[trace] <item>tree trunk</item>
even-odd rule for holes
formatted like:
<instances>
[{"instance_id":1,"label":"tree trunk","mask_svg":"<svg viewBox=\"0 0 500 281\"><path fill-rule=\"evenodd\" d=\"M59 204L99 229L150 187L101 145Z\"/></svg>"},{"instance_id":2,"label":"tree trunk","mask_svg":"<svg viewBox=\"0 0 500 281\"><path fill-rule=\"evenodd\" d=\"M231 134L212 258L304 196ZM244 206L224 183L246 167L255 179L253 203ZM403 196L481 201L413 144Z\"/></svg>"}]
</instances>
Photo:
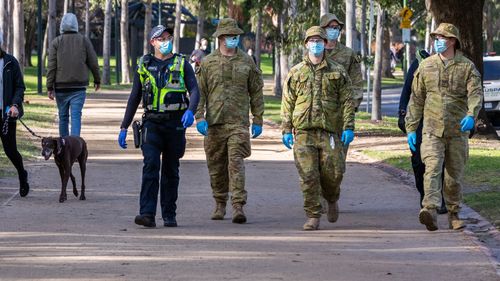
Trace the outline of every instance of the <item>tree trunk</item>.
<instances>
[{"instance_id":1,"label":"tree trunk","mask_svg":"<svg viewBox=\"0 0 500 281\"><path fill-rule=\"evenodd\" d=\"M69 0L64 0L63 9L63 14L66 14L68 12Z\"/></svg>"},{"instance_id":2,"label":"tree trunk","mask_svg":"<svg viewBox=\"0 0 500 281\"><path fill-rule=\"evenodd\" d=\"M121 62L121 71L122 75L121 84L130 84L130 73L129 50L129 33L128 10L128 0L121 0L121 13L120 28Z\"/></svg>"},{"instance_id":3,"label":"tree trunk","mask_svg":"<svg viewBox=\"0 0 500 281\"><path fill-rule=\"evenodd\" d=\"M371 120L377 121L378 120L382 120L381 109L381 91L382 69L383 43L384 24L385 12L379 5L378 10L376 32L376 48L375 55L374 72L373 91L372 96L373 98L372 103L372 107Z\"/></svg>"},{"instance_id":4,"label":"tree trunk","mask_svg":"<svg viewBox=\"0 0 500 281\"><path fill-rule=\"evenodd\" d=\"M432 22L433 21L429 11L428 10L428 15L426 20L426 24L425 43L425 50L429 52L430 54L431 46L431 42L432 42L430 34L432 32L431 28Z\"/></svg>"},{"instance_id":5,"label":"tree trunk","mask_svg":"<svg viewBox=\"0 0 500 281\"><path fill-rule=\"evenodd\" d=\"M24 68L24 63L25 59L24 48L25 37L24 28L24 17L23 4L23 0L15 0L13 10L13 32L14 36L13 47L13 54L19 62L20 66L23 71Z\"/></svg>"},{"instance_id":6,"label":"tree trunk","mask_svg":"<svg viewBox=\"0 0 500 281\"><path fill-rule=\"evenodd\" d=\"M25 19L25 40L24 49L25 59L24 66L29 67L33 66L31 58L31 52L34 48L37 41L36 37L37 25L36 18L37 20L36 13L36 9L29 9L26 11L27 15Z\"/></svg>"},{"instance_id":7,"label":"tree trunk","mask_svg":"<svg viewBox=\"0 0 500 281\"><path fill-rule=\"evenodd\" d=\"M48 54L49 47L52 41L56 36L56 0L49 0L48 3L48 11L46 28L44 36L44 41L43 45L42 58L43 62L42 67L44 69L46 65L46 62ZM45 69L43 72L45 73Z\"/></svg>"},{"instance_id":8,"label":"tree trunk","mask_svg":"<svg viewBox=\"0 0 500 281\"><path fill-rule=\"evenodd\" d=\"M384 27L383 37L382 58L383 56L382 67L382 77L387 78L394 78L394 75L392 74L391 67L391 49L390 51L391 38L389 30L389 27Z\"/></svg>"},{"instance_id":9,"label":"tree trunk","mask_svg":"<svg viewBox=\"0 0 500 281\"><path fill-rule=\"evenodd\" d=\"M14 48L14 29L13 25L14 19L13 21L14 11L14 1L16 0L8 0L8 13L9 17L8 32L7 40L6 49L8 53L13 54Z\"/></svg>"},{"instance_id":10,"label":"tree trunk","mask_svg":"<svg viewBox=\"0 0 500 281\"><path fill-rule=\"evenodd\" d=\"M111 69L110 65L111 49L111 24L112 0L106 0L105 5L104 31L103 38L103 64L102 83L105 85L111 85Z\"/></svg>"},{"instance_id":11,"label":"tree trunk","mask_svg":"<svg viewBox=\"0 0 500 281\"><path fill-rule=\"evenodd\" d=\"M320 0L320 16L325 15L323 14L329 13L329 1L327 0Z\"/></svg>"},{"instance_id":12,"label":"tree trunk","mask_svg":"<svg viewBox=\"0 0 500 281\"><path fill-rule=\"evenodd\" d=\"M286 18L288 18L286 15L286 10L283 10L279 20L281 37L280 35L281 40L280 49L280 67L281 69L280 73L281 83L283 83L286 78L288 74L289 68L288 59L288 55L284 49L285 43L286 32L285 25Z\"/></svg>"},{"instance_id":13,"label":"tree trunk","mask_svg":"<svg viewBox=\"0 0 500 281\"><path fill-rule=\"evenodd\" d=\"M90 10L90 5L89 0L86 0L85 5L85 35L89 40L90 38L90 14L89 16Z\"/></svg>"},{"instance_id":14,"label":"tree trunk","mask_svg":"<svg viewBox=\"0 0 500 281\"><path fill-rule=\"evenodd\" d=\"M491 52L495 51L494 50L494 43L493 45L494 40L493 39L494 35L493 30L494 20L493 16L495 11L494 10L494 3L488 1L486 5L487 5L486 29L487 40L486 43L486 51Z\"/></svg>"},{"instance_id":15,"label":"tree trunk","mask_svg":"<svg viewBox=\"0 0 500 281\"><path fill-rule=\"evenodd\" d=\"M483 44L482 39L483 29L482 25L483 21L483 14L484 0L465 1L445 0L426 0L426 4L432 12L437 24L444 22L450 23L456 26L460 32L460 40L461 50L465 56L471 59L482 75L483 71ZM498 135L487 117L483 107L480 111L476 128L477 132L476 137L491 139L498 139Z\"/></svg>"},{"instance_id":16,"label":"tree trunk","mask_svg":"<svg viewBox=\"0 0 500 281\"><path fill-rule=\"evenodd\" d=\"M150 46L148 35L149 37L149 33L151 30L151 20L153 13L153 7L151 4L151 0L146 0L146 3L143 4L146 6L146 9L144 17L144 44L142 48L142 54L149 54L150 52Z\"/></svg>"},{"instance_id":17,"label":"tree trunk","mask_svg":"<svg viewBox=\"0 0 500 281\"><path fill-rule=\"evenodd\" d=\"M275 96L280 97L282 96L282 88L281 79L282 81L280 62L280 46L276 44L275 43L274 52L274 70L275 74L274 81L275 85L274 87L274 91L273 91Z\"/></svg>"},{"instance_id":18,"label":"tree trunk","mask_svg":"<svg viewBox=\"0 0 500 281\"><path fill-rule=\"evenodd\" d=\"M353 48L354 44L354 40L356 25L355 27L356 22L355 19L356 1L354 0L347 0L345 1L346 5L346 19L345 23L346 37L346 46L350 48Z\"/></svg>"},{"instance_id":19,"label":"tree trunk","mask_svg":"<svg viewBox=\"0 0 500 281\"><path fill-rule=\"evenodd\" d=\"M256 29L255 46L255 50L254 54L256 59L256 64L259 69L260 69L261 61L261 51L262 31L262 11L259 6L257 13L257 25Z\"/></svg>"},{"instance_id":20,"label":"tree trunk","mask_svg":"<svg viewBox=\"0 0 500 281\"><path fill-rule=\"evenodd\" d=\"M235 8L234 4L232 0L227 0L228 16L231 18L236 19L235 17L236 15Z\"/></svg>"},{"instance_id":21,"label":"tree trunk","mask_svg":"<svg viewBox=\"0 0 500 281\"><path fill-rule=\"evenodd\" d=\"M200 1L198 7L197 29L196 33L195 48L193 49L197 49L199 48L201 43L201 39L203 38L204 30L205 10L205 3L202 1Z\"/></svg>"},{"instance_id":22,"label":"tree trunk","mask_svg":"<svg viewBox=\"0 0 500 281\"><path fill-rule=\"evenodd\" d=\"M174 35L173 44L174 42L173 51L174 53L178 53L179 52L180 34L181 28L180 30L181 24L181 16L182 0L177 0L176 3L176 9L175 24Z\"/></svg>"},{"instance_id":23,"label":"tree trunk","mask_svg":"<svg viewBox=\"0 0 500 281\"><path fill-rule=\"evenodd\" d=\"M145 10L145 16L144 33L144 37L143 54L145 55L149 53L150 53L150 44L149 39L148 37L152 27L151 20L152 22L152 0L147 0L145 4L146 9Z\"/></svg>"},{"instance_id":24,"label":"tree trunk","mask_svg":"<svg viewBox=\"0 0 500 281\"><path fill-rule=\"evenodd\" d=\"M364 58L367 56L367 43L366 32L367 12L367 0L362 0L362 6L361 4L362 9L361 18L361 23L360 44L360 49L361 57ZM364 62L364 60L361 65L362 74L363 80L367 80L366 73L366 66Z\"/></svg>"},{"instance_id":25,"label":"tree trunk","mask_svg":"<svg viewBox=\"0 0 500 281\"><path fill-rule=\"evenodd\" d=\"M0 0L0 31L2 35L3 39L4 45L0 47L5 48L5 43L7 42L8 30L9 22L10 24L8 9L8 0Z\"/></svg>"}]
</instances>

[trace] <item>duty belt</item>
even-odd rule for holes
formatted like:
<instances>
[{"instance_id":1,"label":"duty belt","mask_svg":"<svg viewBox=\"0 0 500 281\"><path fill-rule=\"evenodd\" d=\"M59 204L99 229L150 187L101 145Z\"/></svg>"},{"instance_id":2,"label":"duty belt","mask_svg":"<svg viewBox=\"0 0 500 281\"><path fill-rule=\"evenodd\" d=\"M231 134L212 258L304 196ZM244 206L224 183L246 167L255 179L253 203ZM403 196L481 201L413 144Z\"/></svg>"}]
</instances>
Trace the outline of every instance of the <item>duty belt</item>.
<instances>
[{"instance_id":1,"label":"duty belt","mask_svg":"<svg viewBox=\"0 0 500 281\"><path fill-rule=\"evenodd\" d=\"M184 114L184 111L175 111L177 112L159 113L146 113L143 115L143 119L147 120L156 121L165 121L174 120L178 119L179 121L181 119L183 114Z\"/></svg>"}]
</instances>

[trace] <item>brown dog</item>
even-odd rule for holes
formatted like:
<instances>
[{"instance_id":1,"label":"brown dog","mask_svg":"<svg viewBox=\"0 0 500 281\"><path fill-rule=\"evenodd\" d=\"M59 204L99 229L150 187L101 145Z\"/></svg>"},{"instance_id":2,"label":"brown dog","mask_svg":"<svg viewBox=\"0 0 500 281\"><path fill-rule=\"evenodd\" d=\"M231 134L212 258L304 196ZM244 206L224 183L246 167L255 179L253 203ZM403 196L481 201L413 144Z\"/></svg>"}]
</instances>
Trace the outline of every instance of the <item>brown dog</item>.
<instances>
[{"instance_id":1,"label":"brown dog","mask_svg":"<svg viewBox=\"0 0 500 281\"><path fill-rule=\"evenodd\" d=\"M80 168L82 180L80 200L85 200L85 181L86 163L88 155L86 142L81 137L75 136L67 136L65 137L57 137L59 138L47 137L42 139L42 155L47 161L53 153L54 155L55 162L59 170L62 183L62 187L59 202L64 202L67 198L66 190L68 181L70 177L73 185L73 194L78 197L78 192L76 188L76 183L75 178L71 172L72 166L76 161L78 161Z\"/></svg>"}]
</instances>

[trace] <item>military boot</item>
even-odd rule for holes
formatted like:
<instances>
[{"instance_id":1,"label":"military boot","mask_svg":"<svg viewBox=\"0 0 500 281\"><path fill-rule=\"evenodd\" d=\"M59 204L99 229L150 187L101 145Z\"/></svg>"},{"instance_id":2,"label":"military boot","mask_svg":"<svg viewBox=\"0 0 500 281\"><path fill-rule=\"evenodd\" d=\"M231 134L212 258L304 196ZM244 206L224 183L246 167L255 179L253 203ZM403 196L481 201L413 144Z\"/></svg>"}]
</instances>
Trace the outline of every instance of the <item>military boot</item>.
<instances>
[{"instance_id":1,"label":"military boot","mask_svg":"<svg viewBox=\"0 0 500 281\"><path fill-rule=\"evenodd\" d=\"M333 223L337 221L338 220L339 212L338 203L337 201L335 202L328 202L328 209L327 218L329 222Z\"/></svg>"},{"instance_id":2,"label":"military boot","mask_svg":"<svg viewBox=\"0 0 500 281\"><path fill-rule=\"evenodd\" d=\"M308 219L304 225L303 226L303 230L309 231L314 230L318 230L319 228L320 218L308 218Z\"/></svg>"},{"instance_id":3,"label":"military boot","mask_svg":"<svg viewBox=\"0 0 500 281\"><path fill-rule=\"evenodd\" d=\"M212 214L211 219L214 220L223 220L226 213L226 203L217 202L216 205L216 207Z\"/></svg>"},{"instance_id":4,"label":"military boot","mask_svg":"<svg viewBox=\"0 0 500 281\"><path fill-rule=\"evenodd\" d=\"M466 225L464 221L460 219L457 212L449 212L448 214L449 228L454 230L458 230L464 228Z\"/></svg>"},{"instance_id":5,"label":"military boot","mask_svg":"<svg viewBox=\"0 0 500 281\"><path fill-rule=\"evenodd\" d=\"M233 204L233 212L232 217L233 215L232 221L233 223L237 223L241 224L246 223L246 219L247 220L243 210L243 206L240 204Z\"/></svg>"},{"instance_id":6,"label":"military boot","mask_svg":"<svg viewBox=\"0 0 500 281\"><path fill-rule=\"evenodd\" d=\"M425 225L428 231L434 231L438 230L437 218L437 214L436 209L429 209L425 207L423 208L422 208L419 214L419 219L420 223Z\"/></svg>"}]
</instances>

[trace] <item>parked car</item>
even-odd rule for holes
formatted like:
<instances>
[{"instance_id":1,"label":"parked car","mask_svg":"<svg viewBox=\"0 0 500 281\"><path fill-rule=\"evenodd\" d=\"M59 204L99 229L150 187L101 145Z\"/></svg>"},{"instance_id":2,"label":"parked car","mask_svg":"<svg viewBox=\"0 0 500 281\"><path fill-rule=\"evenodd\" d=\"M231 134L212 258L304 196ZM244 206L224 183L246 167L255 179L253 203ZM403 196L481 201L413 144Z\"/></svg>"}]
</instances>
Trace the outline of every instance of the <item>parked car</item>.
<instances>
[{"instance_id":1,"label":"parked car","mask_svg":"<svg viewBox=\"0 0 500 281\"><path fill-rule=\"evenodd\" d=\"M489 118L492 123L496 126L500 126L500 56L487 56L483 58L484 70L483 82L484 88L484 107Z\"/></svg>"}]
</instances>

